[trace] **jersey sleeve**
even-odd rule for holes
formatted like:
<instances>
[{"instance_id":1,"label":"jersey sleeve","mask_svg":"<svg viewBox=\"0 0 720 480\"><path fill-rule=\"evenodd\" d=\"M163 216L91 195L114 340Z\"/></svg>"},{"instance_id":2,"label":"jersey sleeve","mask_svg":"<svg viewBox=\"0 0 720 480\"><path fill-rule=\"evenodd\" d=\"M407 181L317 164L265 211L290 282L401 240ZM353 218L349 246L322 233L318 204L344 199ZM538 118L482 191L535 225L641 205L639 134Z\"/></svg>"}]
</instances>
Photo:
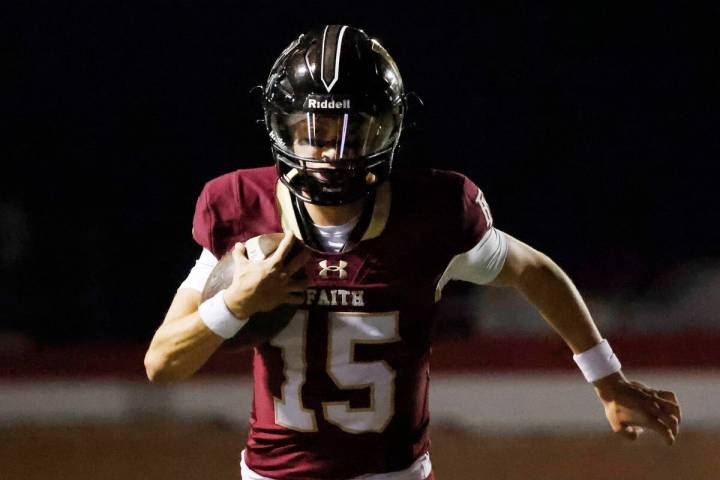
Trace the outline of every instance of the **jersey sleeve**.
<instances>
[{"instance_id":1,"label":"jersey sleeve","mask_svg":"<svg viewBox=\"0 0 720 480\"><path fill-rule=\"evenodd\" d=\"M202 292L207 281L214 267L217 265L218 261L216 257L207 249L204 248L199 258L197 259L188 276L182 283L179 288L187 288Z\"/></svg>"},{"instance_id":2,"label":"jersey sleeve","mask_svg":"<svg viewBox=\"0 0 720 480\"><path fill-rule=\"evenodd\" d=\"M210 207L208 199L208 185L206 184L199 196L196 205L193 221L192 235L195 241L206 250L213 252L215 251L213 237L213 229L216 222L216 217L213 211Z\"/></svg>"},{"instance_id":3,"label":"jersey sleeve","mask_svg":"<svg viewBox=\"0 0 720 480\"><path fill-rule=\"evenodd\" d=\"M219 259L226 253L228 246L237 241L244 241L243 235L248 226L243 217L242 199L239 198L238 187L241 178L237 175L232 173L220 176L206 183L197 200L193 222L192 234L195 241Z\"/></svg>"},{"instance_id":4,"label":"jersey sleeve","mask_svg":"<svg viewBox=\"0 0 720 480\"><path fill-rule=\"evenodd\" d=\"M461 227L461 239L460 252L465 252L476 246L486 235L493 228L493 221L489 206L481 190L468 177L463 177L463 185Z\"/></svg>"},{"instance_id":5,"label":"jersey sleeve","mask_svg":"<svg viewBox=\"0 0 720 480\"><path fill-rule=\"evenodd\" d=\"M437 285L436 294L436 300L440 299L443 288L451 280L462 280L482 285L490 282L495 279L504 265L507 254L507 241L504 233L493 227L493 220L489 207L481 190L468 178L464 177L463 185L461 227L459 252L452 258Z\"/></svg>"},{"instance_id":6,"label":"jersey sleeve","mask_svg":"<svg viewBox=\"0 0 720 480\"><path fill-rule=\"evenodd\" d=\"M201 246L219 259L237 242L243 242L257 235L282 231L276 205L275 191L277 176L274 167L263 167L255 169L242 169L219 176L206 183L198 198L193 219L193 238Z\"/></svg>"},{"instance_id":7,"label":"jersey sleeve","mask_svg":"<svg viewBox=\"0 0 720 480\"><path fill-rule=\"evenodd\" d=\"M508 245L504 232L492 227L477 245L466 252L455 256L451 261L446 272L447 280L462 280L482 285L489 283L494 280L503 268L507 255Z\"/></svg>"}]
</instances>

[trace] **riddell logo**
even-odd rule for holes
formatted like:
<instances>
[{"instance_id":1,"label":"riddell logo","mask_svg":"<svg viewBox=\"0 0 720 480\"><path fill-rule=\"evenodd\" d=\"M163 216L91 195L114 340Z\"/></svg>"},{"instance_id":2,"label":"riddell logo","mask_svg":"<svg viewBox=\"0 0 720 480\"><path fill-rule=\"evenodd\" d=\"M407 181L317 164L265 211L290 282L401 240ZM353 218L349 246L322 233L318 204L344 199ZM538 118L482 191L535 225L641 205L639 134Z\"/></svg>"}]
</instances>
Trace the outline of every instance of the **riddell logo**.
<instances>
[{"instance_id":1,"label":"riddell logo","mask_svg":"<svg viewBox=\"0 0 720 480\"><path fill-rule=\"evenodd\" d=\"M306 108L311 109L351 109L351 103L350 99L337 100L329 99L325 99L321 100L313 98L308 98L306 104Z\"/></svg>"}]
</instances>

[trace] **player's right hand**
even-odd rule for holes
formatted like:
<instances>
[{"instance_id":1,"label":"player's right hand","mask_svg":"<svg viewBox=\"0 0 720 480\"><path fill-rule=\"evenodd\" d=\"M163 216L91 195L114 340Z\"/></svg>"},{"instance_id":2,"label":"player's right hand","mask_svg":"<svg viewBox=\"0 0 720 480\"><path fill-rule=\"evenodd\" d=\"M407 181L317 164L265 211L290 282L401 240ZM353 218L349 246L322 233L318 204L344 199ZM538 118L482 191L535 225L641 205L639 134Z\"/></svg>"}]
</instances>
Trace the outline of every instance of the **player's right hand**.
<instances>
[{"instance_id":1,"label":"player's right hand","mask_svg":"<svg viewBox=\"0 0 720 480\"><path fill-rule=\"evenodd\" d=\"M310 256L309 249L304 249L292 258L287 258L293 244L296 240L292 233L286 233L275 251L263 260L251 260L247 258L245 246L241 243L237 243L232 252L235 269L231 285L227 288L224 294L225 303L235 316L242 319L247 318L256 313L269 311L284 303L301 305L304 300L304 291L307 285L307 279L300 280L293 278L294 274L304 267Z\"/></svg>"}]
</instances>

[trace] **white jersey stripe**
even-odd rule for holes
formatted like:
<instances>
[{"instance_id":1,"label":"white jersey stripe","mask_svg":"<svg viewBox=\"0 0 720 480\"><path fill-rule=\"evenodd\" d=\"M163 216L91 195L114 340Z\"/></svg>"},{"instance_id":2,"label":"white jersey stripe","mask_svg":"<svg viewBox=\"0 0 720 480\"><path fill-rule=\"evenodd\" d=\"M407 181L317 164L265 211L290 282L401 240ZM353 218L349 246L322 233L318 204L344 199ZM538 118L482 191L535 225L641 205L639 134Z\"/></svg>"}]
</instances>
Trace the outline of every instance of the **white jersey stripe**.
<instances>
[{"instance_id":1,"label":"white jersey stripe","mask_svg":"<svg viewBox=\"0 0 720 480\"><path fill-rule=\"evenodd\" d=\"M178 288L187 288L202 292L206 282L210 275L214 267L218 262L214 255L207 249L203 249L202 253L191 270L188 276L181 284Z\"/></svg>"},{"instance_id":2,"label":"white jersey stripe","mask_svg":"<svg viewBox=\"0 0 720 480\"><path fill-rule=\"evenodd\" d=\"M508 249L507 240L503 232L494 228L490 228L477 245L468 251L453 257L437 285L436 292L436 302L440 299L442 290L450 280L462 280L481 285L489 283L497 277L504 265Z\"/></svg>"}]
</instances>

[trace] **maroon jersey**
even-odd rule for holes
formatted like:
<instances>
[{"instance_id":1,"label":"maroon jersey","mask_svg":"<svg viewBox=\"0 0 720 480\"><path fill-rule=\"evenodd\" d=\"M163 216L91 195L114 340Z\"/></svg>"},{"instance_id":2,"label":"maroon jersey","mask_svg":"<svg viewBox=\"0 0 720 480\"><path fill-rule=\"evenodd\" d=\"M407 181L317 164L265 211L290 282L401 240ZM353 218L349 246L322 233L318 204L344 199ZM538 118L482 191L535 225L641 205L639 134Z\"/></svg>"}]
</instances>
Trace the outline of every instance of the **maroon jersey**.
<instances>
[{"instance_id":1,"label":"maroon jersey","mask_svg":"<svg viewBox=\"0 0 720 480\"><path fill-rule=\"evenodd\" d=\"M491 226L491 217L480 191L468 178L450 171L397 169L377 193L373 217L362 242L348 253L314 254L305 267L311 282L304 305L282 332L254 350L254 398L246 456L247 466L262 476L286 479L344 479L365 474L403 470L428 449L428 396L430 343L436 286L452 257L475 246ZM208 182L198 200L192 234L198 243L220 257L236 242L262 234L298 228L292 208L287 207L290 193L278 182L274 167L235 171Z\"/></svg>"}]
</instances>

